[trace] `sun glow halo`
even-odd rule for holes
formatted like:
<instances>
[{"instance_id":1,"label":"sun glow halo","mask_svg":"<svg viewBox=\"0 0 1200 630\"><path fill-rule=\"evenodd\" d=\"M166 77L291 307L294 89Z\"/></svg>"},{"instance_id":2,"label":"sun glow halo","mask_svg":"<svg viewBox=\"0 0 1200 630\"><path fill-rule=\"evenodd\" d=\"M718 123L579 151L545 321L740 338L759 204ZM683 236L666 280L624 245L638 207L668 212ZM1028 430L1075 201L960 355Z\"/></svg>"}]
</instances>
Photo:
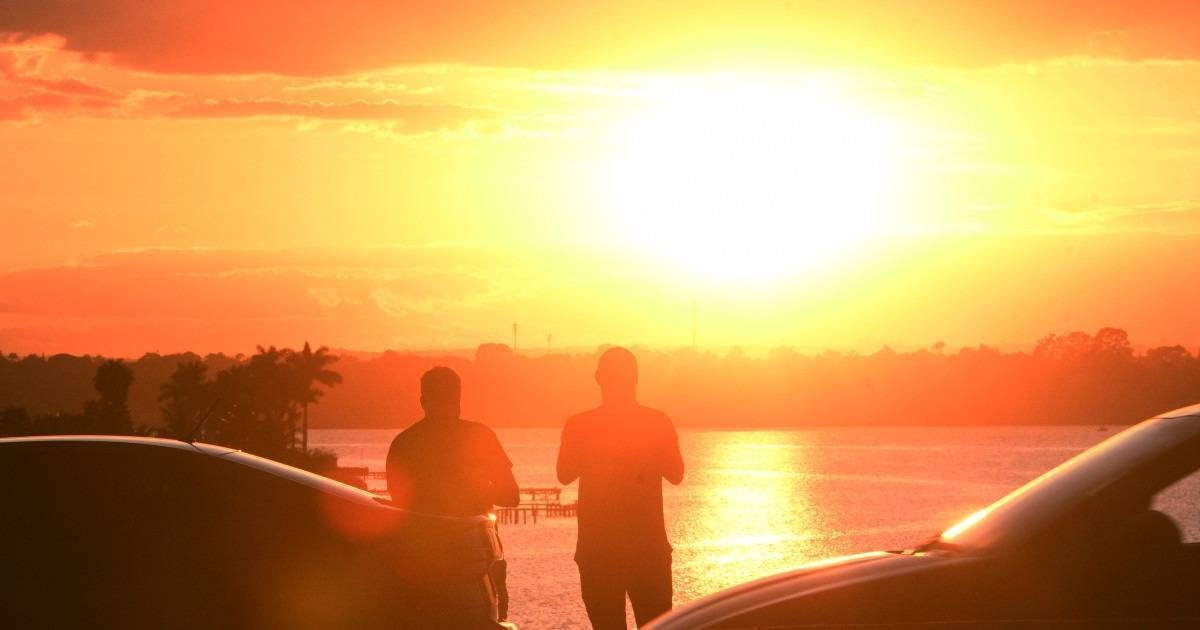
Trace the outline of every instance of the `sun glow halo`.
<instances>
[{"instance_id":1,"label":"sun glow halo","mask_svg":"<svg viewBox=\"0 0 1200 630\"><path fill-rule=\"evenodd\" d=\"M881 118L857 107L823 84L747 84L735 81L705 81L683 84L671 83L650 97L650 105L625 119L614 131L602 186L621 237L656 258L701 279L752 284L824 268L881 231L894 178L893 130Z\"/></svg>"}]
</instances>

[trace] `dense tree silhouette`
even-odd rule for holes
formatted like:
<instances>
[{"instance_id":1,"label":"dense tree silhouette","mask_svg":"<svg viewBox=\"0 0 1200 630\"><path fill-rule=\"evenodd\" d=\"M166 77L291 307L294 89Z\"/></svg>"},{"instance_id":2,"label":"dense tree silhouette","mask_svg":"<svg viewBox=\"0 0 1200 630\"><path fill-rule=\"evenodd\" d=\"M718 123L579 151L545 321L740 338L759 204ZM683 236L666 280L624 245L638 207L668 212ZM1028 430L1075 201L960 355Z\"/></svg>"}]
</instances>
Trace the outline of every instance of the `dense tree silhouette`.
<instances>
[{"instance_id":1,"label":"dense tree silhouette","mask_svg":"<svg viewBox=\"0 0 1200 630\"><path fill-rule=\"evenodd\" d=\"M124 435L134 433L128 402L128 395L132 380L132 370L121 360L104 360L94 361L89 357L77 358L66 355L56 355L48 360L32 356L16 361L0 360L0 392L21 392L21 384L31 384L30 388L24 392L26 396L42 392L52 393L54 382L79 382L79 367L94 367L89 381L99 398L82 400L82 412L73 412L61 407L46 412L34 414L18 403L24 400L20 396L0 401L5 407L0 417L0 436L43 434L95 433Z\"/></svg>"},{"instance_id":2,"label":"dense tree silhouette","mask_svg":"<svg viewBox=\"0 0 1200 630\"><path fill-rule=\"evenodd\" d=\"M161 385L158 400L161 405L162 415L165 425L165 432L172 437L183 438L189 435L208 408L213 404L213 389L207 378L208 366L197 360L187 360L178 364L168 380Z\"/></svg>"},{"instance_id":3,"label":"dense tree silhouette","mask_svg":"<svg viewBox=\"0 0 1200 630\"><path fill-rule=\"evenodd\" d=\"M1027 352L1007 352L986 346L951 349L944 344L903 352L887 349L867 354L828 351L812 355L781 347L760 356L734 352L721 355L687 348L675 350L637 349L642 368L642 393L648 404L669 408L680 425L734 428L869 425L1093 424L1127 423L1200 400L1200 357L1185 347L1169 345L1136 350L1125 331L1108 327L1090 335L1079 331L1045 336ZM463 415L500 426L559 426L566 416L593 403L594 353L523 355L502 344L483 344L473 355L386 352L375 355L336 355L323 348L296 351L267 347L250 356L148 355L126 364L135 375L128 399L134 425L156 425L172 436L171 413L200 415L209 407L182 392L205 388L216 404L203 439L225 443L268 456L302 454L305 409L311 426L396 428L420 416L417 385L420 375L432 365L447 365L463 376ZM35 432L95 431L87 414L77 413L94 395L92 381L104 360L96 357L34 356L0 358L0 407L23 407L28 417L6 415L0 430L32 424ZM338 378L325 375L336 356ZM202 374L196 365L178 373L189 362L208 367Z\"/></svg>"},{"instance_id":4,"label":"dense tree silhouette","mask_svg":"<svg viewBox=\"0 0 1200 630\"><path fill-rule=\"evenodd\" d=\"M122 360L105 360L97 369L92 383L99 396L98 400L86 402L84 412L90 431L94 433L123 435L132 433L133 429L128 403L129 391L133 381L132 371Z\"/></svg>"},{"instance_id":5,"label":"dense tree silhouette","mask_svg":"<svg viewBox=\"0 0 1200 630\"><path fill-rule=\"evenodd\" d=\"M121 360L114 359L106 361L99 366L93 379L94 386L100 396L100 402L116 407L123 407L127 406L129 390L133 380L132 370Z\"/></svg>"},{"instance_id":6,"label":"dense tree silhouette","mask_svg":"<svg viewBox=\"0 0 1200 630\"><path fill-rule=\"evenodd\" d=\"M151 433L180 438L189 435L206 414L210 414L196 438L239 448L296 465L322 471L333 467L337 459L330 453L297 448L296 429L306 406L315 403L324 392L316 386L333 387L341 382L341 375L327 367L338 359L323 347L314 351L307 343L301 352L264 346L250 357L179 355L172 358L149 354L132 364L136 369L159 378L149 383L154 389L161 424L151 427L153 415L141 410L136 414L141 421L135 425L129 406L131 388L139 381L130 365L118 360L56 355L48 359L34 355L6 359L0 354L0 436L15 435L82 433L118 434ZM83 382L90 382L99 397L82 401L83 413L73 413L62 406L55 407L49 399L72 400ZM32 414L24 405L51 410ZM90 379L80 378L83 368L92 372ZM218 369L211 380L208 375L213 367ZM164 370L173 361L173 372Z\"/></svg>"},{"instance_id":7,"label":"dense tree silhouette","mask_svg":"<svg viewBox=\"0 0 1200 630\"><path fill-rule=\"evenodd\" d=\"M198 361L182 361L160 389L159 399L168 434L177 436L188 435L211 408L211 417L206 418L198 439L231 446L283 461L307 467L331 466L328 454L309 452L306 441L298 448L296 437L298 420L304 417L308 405L315 403L324 392L315 386L333 387L341 382L341 375L327 367L338 359L323 347L315 351L306 343L302 351L259 346L255 354L220 370L209 381L207 365Z\"/></svg>"},{"instance_id":8,"label":"dense tree silhouette","mask_svg":"<svg viewBox=\"0 0 1200 630\"><path fill-rule=\"evenodd\" d=\"M285 456L293 443L298 412L294 396L294 379L285 360L286 351L271 347L261 348L246 361L218 372L213 383L213 394L217 401L217 409L212 419L205 424L203 438L208 441L231 446L277 459Z\"/></svg>"},{"instance_id":9,"label":"dense tree silhouette","mask_svg":"<svg viewBox=\"0 0 1200 630\"><path fill-rule=\"evenodd\" d=\"M34 420L24 408L15 406L7 406L0 410L0 437L5 436L12 436L27 435L35 433L35 427Z\"/></svg>"}]
</instances>

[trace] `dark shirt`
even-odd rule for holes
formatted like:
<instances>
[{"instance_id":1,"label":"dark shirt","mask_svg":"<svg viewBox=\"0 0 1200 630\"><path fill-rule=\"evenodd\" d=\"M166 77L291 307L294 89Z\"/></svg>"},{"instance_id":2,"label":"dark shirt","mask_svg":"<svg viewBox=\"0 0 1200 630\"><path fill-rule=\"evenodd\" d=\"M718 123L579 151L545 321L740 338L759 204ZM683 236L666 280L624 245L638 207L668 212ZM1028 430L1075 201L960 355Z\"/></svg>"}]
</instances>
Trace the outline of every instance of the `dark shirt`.
<instances>
[{"instance_id":1,"label":"dark shirt","mask_svg":"<svg viewBox=\"0 0 1200 630\"><path fill-rule=\"evenodd\" d=\"M668 417L660 411L637 405L626 408L599 408L570 417L564 426L558 464L560 479L566 482L579 477L577 560L581 562L596 560L634 557L644 554L669 554L671 550L666 533L663 515L662 480L665 476L676 484L682 479L683 467L676 432Z\"/></svg>"},{"instance_id":2,"label":"dark shirt","mask_svg":"<svg viewBox=\"0 0 1200 630\"><path fill-rule=\"evenodd\" d=\"M485 425L465 420L438 420L422 419L401 432L392 442L387 459L388 488L394 504L418 512L455 516L468 516L488 513L493 507L496 485L503 479L510 478L512 465L494 432Z\"/></svg>"}]
</instances>

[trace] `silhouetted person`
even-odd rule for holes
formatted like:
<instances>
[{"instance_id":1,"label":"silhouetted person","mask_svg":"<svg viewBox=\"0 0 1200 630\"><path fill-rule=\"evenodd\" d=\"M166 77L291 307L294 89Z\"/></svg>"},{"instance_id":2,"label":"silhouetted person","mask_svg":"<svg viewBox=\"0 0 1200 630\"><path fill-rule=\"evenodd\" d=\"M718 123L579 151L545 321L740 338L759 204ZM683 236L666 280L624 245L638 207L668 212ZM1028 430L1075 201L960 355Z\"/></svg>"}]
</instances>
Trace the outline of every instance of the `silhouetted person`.
<instances>
[{"instance_id":1,"label":"silhouetted person","mask_svg":"<svg viewBox=\"0 0 1200 630\"><path fill-rule=\"evenodd\" d=\"M684 467L674 426L664 413L637 404L638 365L635 356L627 349L616 347L602 353L595 376L601 392L601 406L569 418L564 426L557 465L558 479L565 485L579 478L578 535L575 559L579 568L582 597L594 629L625 628L625 596L629 597L639 627L672 607L671 547L666 536L662 500L662 478L676 485L682 481Z\"/></svg>"},{"instance_id":2,"label":"silhouetted person","mask_svg":"<svg viewBox=\"0 0 1200 630\"><path fill-rule=\"evenodd\" d=\"M433 367L421 377L421 401L424 417L397 435L390 447L387 458L388 487L394 503L401 507L419 512L462 517L487 514L497 505L513 507L519 503L519 489L511 471L512 465L494 432L485 425L460 419L461 380L454 371L446 367ZM501 560L491 573L500 599L500 615L503 620L507 612L506 564Z\"/></svg>"}]
</instances>

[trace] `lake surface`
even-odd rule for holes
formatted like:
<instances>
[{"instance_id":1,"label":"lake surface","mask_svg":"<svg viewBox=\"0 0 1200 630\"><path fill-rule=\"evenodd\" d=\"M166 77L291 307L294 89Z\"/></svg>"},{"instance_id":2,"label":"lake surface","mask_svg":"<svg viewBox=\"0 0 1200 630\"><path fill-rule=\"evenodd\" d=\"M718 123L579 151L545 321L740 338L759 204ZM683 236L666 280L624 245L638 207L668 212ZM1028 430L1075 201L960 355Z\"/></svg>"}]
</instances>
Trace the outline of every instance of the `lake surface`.
<instances>
[{"instance_id":1,"label":"lake surface","mask_svg":"<svg viewBox=\"0 0 1200 630\"><path fill-rule=\"evenodd\" d=\"M664 506L669 536L674 546L675 605L732 585L827 557L868 550L910 548L1066 459L1118 431L1089 426L1063 427L901 428L857 428L780 431L728 431L680 430L680 442L688 473L680 486L664 485ZM589 627L579 594L574 560L575 519L556 518L523 525L505 525L501 532L509 562L510 617L524 629ZM521 487L557 486L554 469L559 437L558 429L498 429L499 437L514 464L514 472ZM365 466L382 472L393 430L312 430L309 444L337 452L343 466ZM575 485L565 488L563 501L574 501Z\"/></svg>"}]
</instances>

